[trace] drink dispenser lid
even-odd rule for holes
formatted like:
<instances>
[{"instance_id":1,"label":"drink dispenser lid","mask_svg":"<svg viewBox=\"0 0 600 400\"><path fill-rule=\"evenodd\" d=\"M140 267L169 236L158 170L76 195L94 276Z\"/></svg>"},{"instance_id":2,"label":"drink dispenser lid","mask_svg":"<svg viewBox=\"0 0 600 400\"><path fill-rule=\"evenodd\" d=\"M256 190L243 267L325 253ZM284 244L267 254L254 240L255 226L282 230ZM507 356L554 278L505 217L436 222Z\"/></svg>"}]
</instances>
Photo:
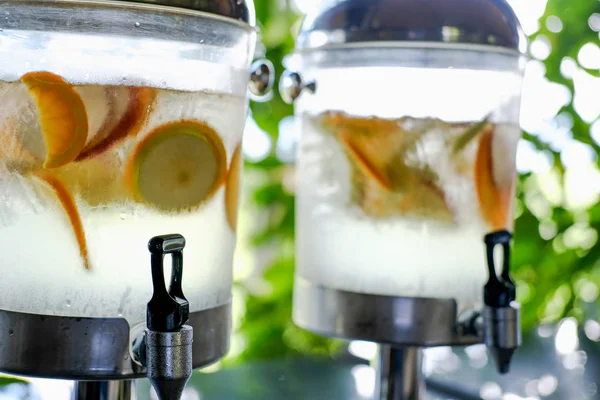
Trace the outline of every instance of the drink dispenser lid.
<instances>
[{"instance_id":1,"label":"drink dispenser lid","mask_svg":"<svg viewBox=\"0 0 600 400\"><path fill-rule=\"evenodd\" d=\"M255 12L252 0L212 0L208 1L198 0L118 0L120 1L149 4L151 5L175 7L196 11L204 12L236 20L250 25L255 27Z\"/></svg>"},{"instance_id":2,"label":"drink dispenser lid","mask_svg":"<svg viewBox=\"0 0 600 400\"><path fill-rule=\"evenodd\" d=\"M312 49L337 47L345 45L362 45L367 46L376 42L418 42L445 45L475 45L495 47L515 51L524 52L525 36L513 11L505 0L337 0L326 2L315 13L306 15L296 42L296 47L299 51Z\"/></svg>"}]
</instances>

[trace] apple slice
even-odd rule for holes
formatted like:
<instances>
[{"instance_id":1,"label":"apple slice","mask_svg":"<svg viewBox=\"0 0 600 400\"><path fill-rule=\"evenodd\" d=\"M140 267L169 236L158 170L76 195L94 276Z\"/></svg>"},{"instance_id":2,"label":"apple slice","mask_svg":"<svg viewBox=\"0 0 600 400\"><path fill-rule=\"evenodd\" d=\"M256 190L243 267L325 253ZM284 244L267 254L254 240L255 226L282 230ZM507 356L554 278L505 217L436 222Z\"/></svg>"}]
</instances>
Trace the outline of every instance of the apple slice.
<instances>
[{"instance_id":1,"label":"apple slice","mask_svg":"<svg viewBox=\"0 0 600 400\"><path fill-rule=\"evenodd\" d=\"M156 97L156 89L145 87L124 87L114 86L108 87L93 86L78 88L90 105L97 104L96 108L88 105L88 115L103 116L102 118L95 117L98 121L94 126L93 135L76 160L81 161L98 155L106 151L124 139L138 134L150 112L153 103ZM103 95L97 92L104 91Z\"/></svg>"}]
</instances>

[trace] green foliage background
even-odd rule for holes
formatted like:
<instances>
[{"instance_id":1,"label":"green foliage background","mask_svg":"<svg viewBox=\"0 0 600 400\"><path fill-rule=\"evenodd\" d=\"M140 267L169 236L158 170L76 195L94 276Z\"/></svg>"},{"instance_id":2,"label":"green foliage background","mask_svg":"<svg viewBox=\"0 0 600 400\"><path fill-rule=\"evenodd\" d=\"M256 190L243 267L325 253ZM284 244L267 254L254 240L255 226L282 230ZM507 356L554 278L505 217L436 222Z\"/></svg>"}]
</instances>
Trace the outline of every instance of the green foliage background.
<instances>
[{"instance_id":1,"label":"green foliage background","mask_svg":"<svg viewBox=\"0 0 600 400\"><path fill-rule=\"evenodd\" d=\"M600 244L597 240L600 227L600 205L598 201L584 209L570 208L564 192L565 168L558 153L535 132L523 132L524 138L551 158L554 165L552 172L542 177L529 173L520 176L513 262L514 276L518 283L518 296L523 305L523 327L527 330L542 322L554 322L566 316L574 316L578 318L595 317L599 302L589 300L591 291L600 286ZM293 174L293 166L279 162L273 151L267 158L257 163L246 162L246 173L259 175L261 183L254 187L247 212L258 210L267 216L268 224L251 239L255 250L275 245L276 254L263 273L264 280L270 284L271 291L256 293L242 280L237 283L239 292L244 294L245 308L238 332L244 339L243 350L226 360L227 365L254 359L287 357L302 354L334 354L343 344L300 331L291 321L291 307L294 261L294 196L287 181ZM592 28L592 15L600 16L600 0L549 0L544 14L539 21L539 30L529 37L529 42L543 40L551 45L551 54L543 62L547 80L567 87L571 94L571 101L559 111L557 121L572 119L572 138L592 147L597 154L600 147L590 136L590 124L578 115L573 105L574 85L572 79L561 74L561 63L566 56L577 62L578 52L585 43L600 43L598 32ZM255 0L257 16L267 57L274 63L278 77L283 70L282 58L293 50L295 32L302 20L288 0ZM276 141L280 121L293 113L292 107L284 103L277 93L270 102L251 104L252 115L257 124ZM546 23L549 16L559 17L563 27L559 33L550 31ZM588 73L598 78L600 71L587 69ZM555 191L550 195L546 189L553 182Z\"/></svg>"}]
</instances>

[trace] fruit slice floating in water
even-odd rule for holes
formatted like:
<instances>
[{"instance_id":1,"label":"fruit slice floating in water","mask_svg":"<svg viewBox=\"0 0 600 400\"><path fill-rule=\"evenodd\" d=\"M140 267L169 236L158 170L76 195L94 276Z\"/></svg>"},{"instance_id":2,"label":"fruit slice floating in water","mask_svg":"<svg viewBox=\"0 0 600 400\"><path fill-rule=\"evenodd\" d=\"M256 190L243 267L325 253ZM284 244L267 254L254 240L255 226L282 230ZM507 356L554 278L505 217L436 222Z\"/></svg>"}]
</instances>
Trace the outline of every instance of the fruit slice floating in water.
<instances>
[{"instance_id":1,"label":"fruit slice floating in water","mask_svg":"<svg viewBox=\"0 0 600 400\"><path fill-rule=\"evenodd\" d=\"M393 190L394 182L388 171L389 162L406 146L406 136L401 127L394 121L371 118L353 118L337 113L332 113L325 116L323 122L326 128L334 131L347 154L361 171L386 189Z\"/></svg>"},{"instance_id":2,"label":"fruit slice floating in water","mask_svg":"<svg viewBox=\"0 0 600 400\"><path fill-rule=\"evenodd\" d=\"M88 104L88 116L92 119L100 120L101 124L97 122L92 130L92 123L89 131L93 132L89 141L76 160L80 161L95 156L104 152L120 141L128 137L137 135L142 127L156 97L156 89L144 87L120 87L116 86L110 87L89 86L89 87L77 89L82 95L86 104ZM88 97L91 101L96 100L98 107L94 109L87 102ZM101 89L105 93L98 93ZM103 118L96 118L97 114Z\"/></svg>"},{"instance_id":3,"label":"fruit slice floating in water","mask_svg":"<svg viewBox=\"0 0 600 400\"><path fill-rule=\"evenodd\" d=\"M35 176L37 177L50 187L56 195L69 220L79 247L81 257L83 261L85 269L90 269L90 264L88 256L88 251L87 244L82 222L74 199L68 188L64 184L64 183L49 173L43 170L41 171L35 172Z\"/></svg>"},{"instance_id":4,"label":"fruit slice floating in water","mask_svg":"<svg viewBox=\"0 0 600 400\"><path fill-rule=\"evenodd\" d=\"M494 168L492 148L494 132L494 126L488 125L482 133L481 136L474 166L474 181L478 199L480 211L483 217L490 225L493 230L497 230L505 228L507 221L512 194L512 184L505 186L500 186L495 182L494 175Z\"/></svg>"},{"instance_id":5,"label":"fruit slice floating in water","mask_svg":"<svg viewBox=\"0 0 600 400\"><path fill-rule=\"evenodd\" d=\"M88 132L88 122L84 104L72 85L59 76L48 72L31 72L23 76L21 80L27 87L36 104L41 132L46 153L43 167L48 169L62 166L74 160L85 146ZM35 140L37 139L28 135L27 140ZM39 146L32 143L32 147ZM24 147L29 147L25 142Z\"/></svg>"},{"instance_id":6,"label":"fruit slice floating in water","mask_svg":"<svg viewBox=\"0 0 600 400\"><path fill-rule=\"evenodd\" d=\"M226 174L226 152L222 142L217 133L204 122L194 121L178 121L159 126L145 137L135 148L126 168L125 181L136 200L166 211L177 211L196 207L209 199L224 182Z\"/></svg>"},{"instance_id":7,"label":"fruit slice floating in water","mask_svg":"<svg viewBox=\"0 0 600 400\"><path fill-rule=\"evenodd\" d=\"M358 135L347 130L339 131L339 138L346 151L354 161L357 167L365 174L377 182L385 189L392 190L393 185L389 176L385 173L386 167L386 162L390 159L383 154L377 155L379 147L382 150L391 148L384 145L385 140L374 136ZM383 146L378 146L378 142L384 144Z\"/></svg>"},{"instance_id":8,"label":"fruit slice floating in water","mask_svg":"<svg viewBox=\"0 0 600 400\"><path fill-rule=\"evenodd\" d=\"M458 136L453 143L452 152L454 155L458 153L462 150L476 137L485 129L488 125L489 116L486 116L483 120L471 126Z\"/></svg>"},{"instance_id":9,"label":"fruit slice floating in water","mask_svg":"<svg viewBox=\"0 0 600 400\"><path fill-rule=\"evenodd\" d=\"M226 214L229 225L234 232L236 231L239 199L239 187L242 167L243 163L242 150L241 142L236 148L233 154L230 166L228 172L227 180L225 190L225 198Z\"/></svg>"},{"instance_id":10,"label":"fruit slice floating in water","mask_svg":"<svg viewBox=\"0 0 600 400\"><path fill-rule=\"evenodd\" d=\"M409 160L414 154L419 143L419 131L432 124L427 122L420 124L407 118L400 120L390 120L375 118L348 117L338 113L325 114L322 122L326 130L330 131L339 141L349 161L351 169L352 201L356 204L368 215L374 218L383 218L395 215L409 215L453 223L453 216L446 201L444 192L437 184L438 178L435 173L424 165L410 165ZM406 129L403 123L413 127Z\"/></svg>"}]
</instances>

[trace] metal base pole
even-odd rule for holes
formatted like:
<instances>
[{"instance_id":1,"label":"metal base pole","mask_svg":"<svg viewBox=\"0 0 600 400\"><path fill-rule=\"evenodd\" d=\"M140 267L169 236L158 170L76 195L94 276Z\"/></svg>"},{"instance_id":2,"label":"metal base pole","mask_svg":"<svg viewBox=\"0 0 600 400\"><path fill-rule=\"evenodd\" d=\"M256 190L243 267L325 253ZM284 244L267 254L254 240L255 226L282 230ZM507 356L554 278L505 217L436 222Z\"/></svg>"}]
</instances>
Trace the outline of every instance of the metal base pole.
<instances>
[{"instance_id":1,"label":"metal base pole","mask_svg":"<svg viewBox=\"0 0 600 400\"><path fill-rule=\"evenodd\" d=\"M75 383L72 400L136 400L135 382L131 380L115 380L113 381L76 381Z\"/></svg>"},{"instance_id":2,"label":"metal base pole","mask_svg":"<svg viewBox=\"0 0 600 400\"><path fill-rule=\"evenodd\" d=\"M376 388L374 400L423 400L425 397L425 382L422 369L422 352L421 348L415 347L394 347L387 345L380 345L377 369Z\"/></svg>"}]
</instances>

